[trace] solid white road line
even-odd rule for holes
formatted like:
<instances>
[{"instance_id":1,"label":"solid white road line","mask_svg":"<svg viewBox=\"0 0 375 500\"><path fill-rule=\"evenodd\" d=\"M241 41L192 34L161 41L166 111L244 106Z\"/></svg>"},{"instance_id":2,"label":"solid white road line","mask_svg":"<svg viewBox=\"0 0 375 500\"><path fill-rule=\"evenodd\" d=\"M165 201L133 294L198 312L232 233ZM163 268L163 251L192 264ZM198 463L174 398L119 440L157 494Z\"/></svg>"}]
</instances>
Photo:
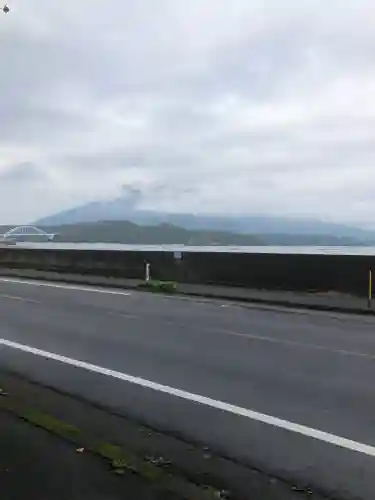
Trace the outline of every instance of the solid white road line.
<instances>
[{"instance_id":1,"label":"solid white road line","mask_svg":"<svg viewBox=\"0 0 375 500\"><path fill-rule=\"evenodd\" d=\"M36 281L21 280L8 278L0 278L0 282L14 283L16 284L37 286L46 287L58 288L72 290L88 292L101 293L105 294L118 295L129 296L132 294L126 291L106 289L104 288L88 287L79 285L54 283L50 282Z\"/></svg>"},{"instance_id":2,"label":"solid white road line","mask_svg":"<svg viewBox=\"0 0 375 500\"><path fill-rule=\"evenodd\" d=\"M233 414L299 434L334 445L343 448L370 456L375 458L375 447L354 441L322 431L275 417L206 397L137 377L88 363L83 361L77 360L22 344L4 339L0 339L0 345L56 361L102 375L110 377L174 396L196 403Z\"/></svg>"}]
</instances>

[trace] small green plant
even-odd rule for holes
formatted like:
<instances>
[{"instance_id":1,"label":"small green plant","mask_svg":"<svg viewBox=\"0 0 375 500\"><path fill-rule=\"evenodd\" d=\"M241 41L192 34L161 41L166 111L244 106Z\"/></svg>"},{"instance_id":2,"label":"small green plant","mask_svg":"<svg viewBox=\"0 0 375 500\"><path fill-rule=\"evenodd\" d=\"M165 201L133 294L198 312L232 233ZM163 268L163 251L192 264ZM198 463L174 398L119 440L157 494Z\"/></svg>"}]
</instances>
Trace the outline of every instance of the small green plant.
<instances>
[{"instance_id":1,"label":"small green plant","mask_svg":"<svg viewBox=\"0 0 375 500\"><path fill-rule=\"evenodd\" d=\"M176 293L177 289L177 284L174 282L169 281L165 281L149 280L151 281L146 281L140 284L138 288L146 289L153 292L158 293L158 292L163 293Z\"/></svg>"}]
</instances>

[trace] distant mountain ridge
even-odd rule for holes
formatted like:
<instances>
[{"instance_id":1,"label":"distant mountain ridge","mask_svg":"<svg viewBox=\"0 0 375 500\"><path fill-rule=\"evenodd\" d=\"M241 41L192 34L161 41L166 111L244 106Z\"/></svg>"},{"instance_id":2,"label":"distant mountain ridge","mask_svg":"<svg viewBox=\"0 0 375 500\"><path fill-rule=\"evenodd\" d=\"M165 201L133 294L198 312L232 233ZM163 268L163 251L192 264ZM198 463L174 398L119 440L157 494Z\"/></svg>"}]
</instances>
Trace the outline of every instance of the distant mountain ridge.
<instances>
[{"instance_id":1,"label":"distant mountain ridge","mask_svg":"<svg viewBox=\"0 0 375 500\"><path fill-rule=\"evenodd\" d=\"M58 234L53 242L86 243L114 243L148 245L156 245L177 244L197 246L225 246L229 245L248 246L261 246L267 244L261 238L246 234L237 234L229 232L221 231L188 230L171 224L164 224L148 226L141 226L128 221L103 221L99 222L81 223L68 225L54 226L48 226L48 230Z\"/></svg>"},{"instance_id":2,"label":"distant mountain ridge","mask_svg":"<svg viewBox=\"0 0 375 500\"><path fill-rule=\"evenodd\" d=\"M375 242L375 233L373 232L343 224L325 222L317 219L301 219L284 217L249 215L219 215L184 213L171 213L146 210L138 210L131 199L123 196L114 200L103 202L93 202L51 215L35 221L37 226L58 226L91 222L110 221L127 221L142 226L156 226L162 224L168 224L189 230L220 231L257 235L267 234L282 235L296 235L307 236L311 235L330 236L345 238L353 238L361 243Z\"/></svg>"},{"instance_id":3,"label":"distant mountain ridge","mask_svg":"<svg viewBox=\"0 0 375 500\"><path fill-rule=\"evenodd\" d=\"M127 221L101 221L52 226L43 226L48 232L57 234L54 243L116 243L138 245L160 245L175 244L197 246L266 246L270 245L285 246L289 245L314 246L351 246L361 244L358 240L348 237L338 237L330 235L298 235L276 234L250 234L213 230L190 230L170 224L146 225L140 225Z\"/></svg>"}]
</instances>

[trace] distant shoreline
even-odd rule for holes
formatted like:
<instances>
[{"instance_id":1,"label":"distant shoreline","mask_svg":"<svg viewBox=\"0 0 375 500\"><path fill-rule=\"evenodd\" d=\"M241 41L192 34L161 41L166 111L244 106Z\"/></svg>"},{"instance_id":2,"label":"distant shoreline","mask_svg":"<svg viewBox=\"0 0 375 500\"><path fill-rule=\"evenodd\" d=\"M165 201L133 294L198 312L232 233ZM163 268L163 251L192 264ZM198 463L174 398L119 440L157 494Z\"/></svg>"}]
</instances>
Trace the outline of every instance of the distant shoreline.
<instances>
[{"instance_id":1,"label":"distant shoreline","mask_svg":"<svg viewBox=\"0 0 375 500\"><path fill-rule=\"evenodd\" d=\"M362 245L356 246L321 246L317 245L305 246L290 245L276 246L272 245L262 246L250 246L228 245L215 246L207 245L197 245L193 246L181 244L149 245L101 243L39 243L17 242L16 248L47 249L78 250L104 250L131 251L149 251L182 252L217 252L240 253L268 253L272 254L276 253L287 254L314 254L355 255L375 255L375 246ZM11 245L13 249L15 245Z\"/></svg>"}]
</instances>

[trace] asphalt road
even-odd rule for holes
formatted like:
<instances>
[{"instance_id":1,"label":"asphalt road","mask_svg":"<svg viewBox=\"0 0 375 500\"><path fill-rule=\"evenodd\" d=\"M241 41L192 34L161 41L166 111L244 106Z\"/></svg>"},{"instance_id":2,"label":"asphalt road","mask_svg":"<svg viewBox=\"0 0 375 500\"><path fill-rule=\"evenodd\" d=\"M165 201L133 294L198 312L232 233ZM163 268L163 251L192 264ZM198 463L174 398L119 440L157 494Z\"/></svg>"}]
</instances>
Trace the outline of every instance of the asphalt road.
<instances>
[{"instance_id":1,"label":"asphalt road","mask_svg":"<svg viewBox=\"0 0 375 500\"><path fill-rule=\"evenodd\" d=\"M335 314L240 306L213 301L157 296L139 292L92 290L77 286L11 282L0 280L0 365L61 389L69 391L139 418L150 424L207 443L219 451L302 484L320 488L340 498L373 498L373 475L375 463L375 318Z\"/></svg>"}]
</instances>

